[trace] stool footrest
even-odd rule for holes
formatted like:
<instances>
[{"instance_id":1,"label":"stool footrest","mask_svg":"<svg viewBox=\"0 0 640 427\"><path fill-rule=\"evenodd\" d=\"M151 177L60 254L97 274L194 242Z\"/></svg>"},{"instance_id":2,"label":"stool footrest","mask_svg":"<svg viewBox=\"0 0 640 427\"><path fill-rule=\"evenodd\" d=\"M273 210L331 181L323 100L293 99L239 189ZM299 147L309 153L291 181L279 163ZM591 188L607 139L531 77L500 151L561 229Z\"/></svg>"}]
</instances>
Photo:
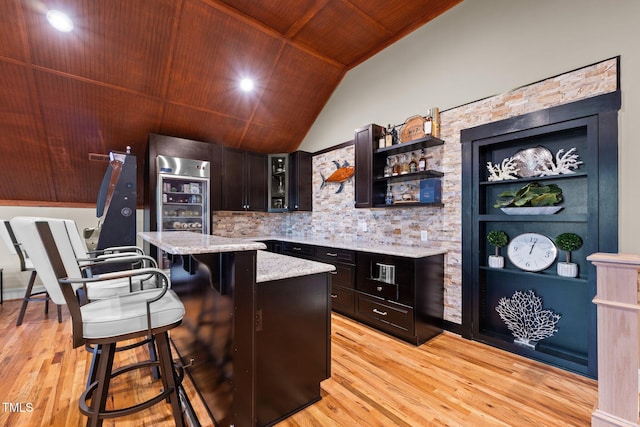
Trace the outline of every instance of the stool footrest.
<instances>
[{"instance_id":1,"label":"stool footrest","mask_svg":"<svg viewBox=\"0 0 640 427\"><path fill-rule=\"evenodd\" d=\"M98 414L99 418L114 418L132 414L148 408L168 398L171 394L175 393L175 389L172 387L166 390L163 390L155 396L145 401L128 407L110 410L106 410ZM87 416L91 416L95 413L89 406L87 402L92 398L92 395L100 382L96 381L89 385L81 395L79 401L79 408L81 413ZM110 378L114 378L122 374L130 371L159 365L159 361L153 361L149 360L128 365L113 371ZM174 364L174 369L175 387L179 388L184 378L184 371L183 367Z\"/></svg>"}]
</instances>

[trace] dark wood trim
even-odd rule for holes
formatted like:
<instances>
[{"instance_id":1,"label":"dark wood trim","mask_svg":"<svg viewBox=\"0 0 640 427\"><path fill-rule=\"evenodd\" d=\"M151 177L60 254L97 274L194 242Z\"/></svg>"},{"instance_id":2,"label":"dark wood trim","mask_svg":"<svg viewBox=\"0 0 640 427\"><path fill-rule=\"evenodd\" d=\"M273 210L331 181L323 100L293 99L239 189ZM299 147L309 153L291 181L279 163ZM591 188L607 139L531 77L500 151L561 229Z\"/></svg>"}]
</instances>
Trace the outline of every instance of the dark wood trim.
<instances>
[{"instance_id":1,"label":"dark wood trim","mask_svg":"<svg viewBox=\"0 0 640 427\"><path fill-rule=\"evenodd\" d=\"M446 320L443 320L443 325L442 325L444 330L463 336L465 338L463 334L463 325Z\"/></svg>"},{"instance_id":2,"label":"dark wood trim","mask_svg":"<svg viewBox=\"0 0 640 427\"><path fill-rule=\"evenodd\" d=\"M343 143L332 146L313 153L311 154L314 156L327 153L332 151L354 145L355 141L354 140L350 140L350 141L343 142Z\"/></svg>"}]
</instances>

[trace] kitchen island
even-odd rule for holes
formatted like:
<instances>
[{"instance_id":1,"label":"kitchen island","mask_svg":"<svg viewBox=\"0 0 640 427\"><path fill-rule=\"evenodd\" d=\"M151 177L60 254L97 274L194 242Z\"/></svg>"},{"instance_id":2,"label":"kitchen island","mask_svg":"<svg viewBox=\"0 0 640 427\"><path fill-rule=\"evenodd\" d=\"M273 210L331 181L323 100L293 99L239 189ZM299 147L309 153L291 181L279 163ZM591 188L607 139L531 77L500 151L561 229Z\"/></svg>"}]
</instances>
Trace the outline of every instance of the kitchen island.
<instances>
[{"instance_id":1,"label":"kitchen island","mask_svg":"<svg viewBox=\"0 0 640 427\"><path fill-rule=\"evenodd\" d=\"M271 425L320 399L320 382L330 376L330 273L335 266L261 251L266 245L255 241L227 238L179 231L175 232L141 232L141 238L179 259L189 257L196 261L195 274L172 278L172 286L186 305L184 324L173 332L171 338L181 358L186 362L194 361L187 370L217 425L252 426Z\"/></svg>"}]
</instances>

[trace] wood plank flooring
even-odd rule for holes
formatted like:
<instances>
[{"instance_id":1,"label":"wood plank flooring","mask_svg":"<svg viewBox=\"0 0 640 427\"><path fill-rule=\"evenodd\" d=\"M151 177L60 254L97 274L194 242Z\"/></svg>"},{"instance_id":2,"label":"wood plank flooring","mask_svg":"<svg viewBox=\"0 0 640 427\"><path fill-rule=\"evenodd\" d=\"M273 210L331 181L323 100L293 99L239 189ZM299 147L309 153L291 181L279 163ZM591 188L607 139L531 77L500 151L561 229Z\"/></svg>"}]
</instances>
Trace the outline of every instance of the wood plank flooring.
<instances>
[{"instance_id":1,"label":"wood plank flooring","mask_svg":"<svg viewBox=\"0 0 640 427\"><path fill-rule=\"evenodd\" d=\"M418 348L334 314L332 320L332 378L323 383L323 399L280 423L279 427L340 426L588 426L597 395L596 381L463 339L451 333L444 333ZM83 390L90 356L83 348L71 349L69 314L63 308L63 324L57 324L54 308L45 318L41 303L31 303L22 326L15 327L19 301L5 301L0 313L0 426L83 426L87 419L79 413L77 399ZM122 406L156 393L158 385L145 370L114 379L111 405ZM114 421L106 420L104 426L172 426L169 404L161 404L141 413ZM185 388L203 425L212 425L192 385L185 379ZM123 364L145 356L144 350L125 352L116 359Z\"/></svg>"}]
</instances>

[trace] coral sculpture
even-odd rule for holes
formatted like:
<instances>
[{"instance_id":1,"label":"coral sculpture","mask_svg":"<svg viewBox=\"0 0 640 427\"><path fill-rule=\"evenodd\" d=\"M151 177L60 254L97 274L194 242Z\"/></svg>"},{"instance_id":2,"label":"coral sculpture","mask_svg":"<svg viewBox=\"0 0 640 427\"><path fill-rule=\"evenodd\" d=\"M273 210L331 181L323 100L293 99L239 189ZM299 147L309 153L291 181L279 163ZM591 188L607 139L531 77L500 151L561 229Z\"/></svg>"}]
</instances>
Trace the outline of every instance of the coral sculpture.
<instances>
[{"instance_id":1,"label":"coral sculpture","mask_svg":"<svg viewBox=\"0 0 640 427\"><path fill-rule=\"evenodd\" d=\"M559 150L556 155L555 164L552 163L540 165L540 169L539 176L553 176L563 174L573 174L575 171L583 162L578 160L579 156L575 153L576 149L575 146L565 153L564 149Z\"/></svg>"},{"instance_id":2,"label":"coral sculpture","mask_svg":"<svg viewBox=\"0 0 640 427\"><path fill-rule=\"evenodd\" d=\"M487 162L487 167L489 174L488 181L492 181L513 180L518 179L517 174L519 170L514 159L512 158L503 159L502 163L494 165L492 162Z\"/></svg>"},{"instance_id":3,"label":"coral sculpture","mask_svg":"<svg viewBox=\"0 0 640 427\"><path fill-rule=\"evenodd\" d=\"M525 293L520 291L516 291L511 298L502 297L499 301L496 310L501 318L512 333L515 338L514 343L533 348L539 340L552 336L557 332L556 325L561 317L561 315L555 313L551 310L543 310L542 305L542 299L536 295L531 289Z\"/></svg>"}]
</instances>

